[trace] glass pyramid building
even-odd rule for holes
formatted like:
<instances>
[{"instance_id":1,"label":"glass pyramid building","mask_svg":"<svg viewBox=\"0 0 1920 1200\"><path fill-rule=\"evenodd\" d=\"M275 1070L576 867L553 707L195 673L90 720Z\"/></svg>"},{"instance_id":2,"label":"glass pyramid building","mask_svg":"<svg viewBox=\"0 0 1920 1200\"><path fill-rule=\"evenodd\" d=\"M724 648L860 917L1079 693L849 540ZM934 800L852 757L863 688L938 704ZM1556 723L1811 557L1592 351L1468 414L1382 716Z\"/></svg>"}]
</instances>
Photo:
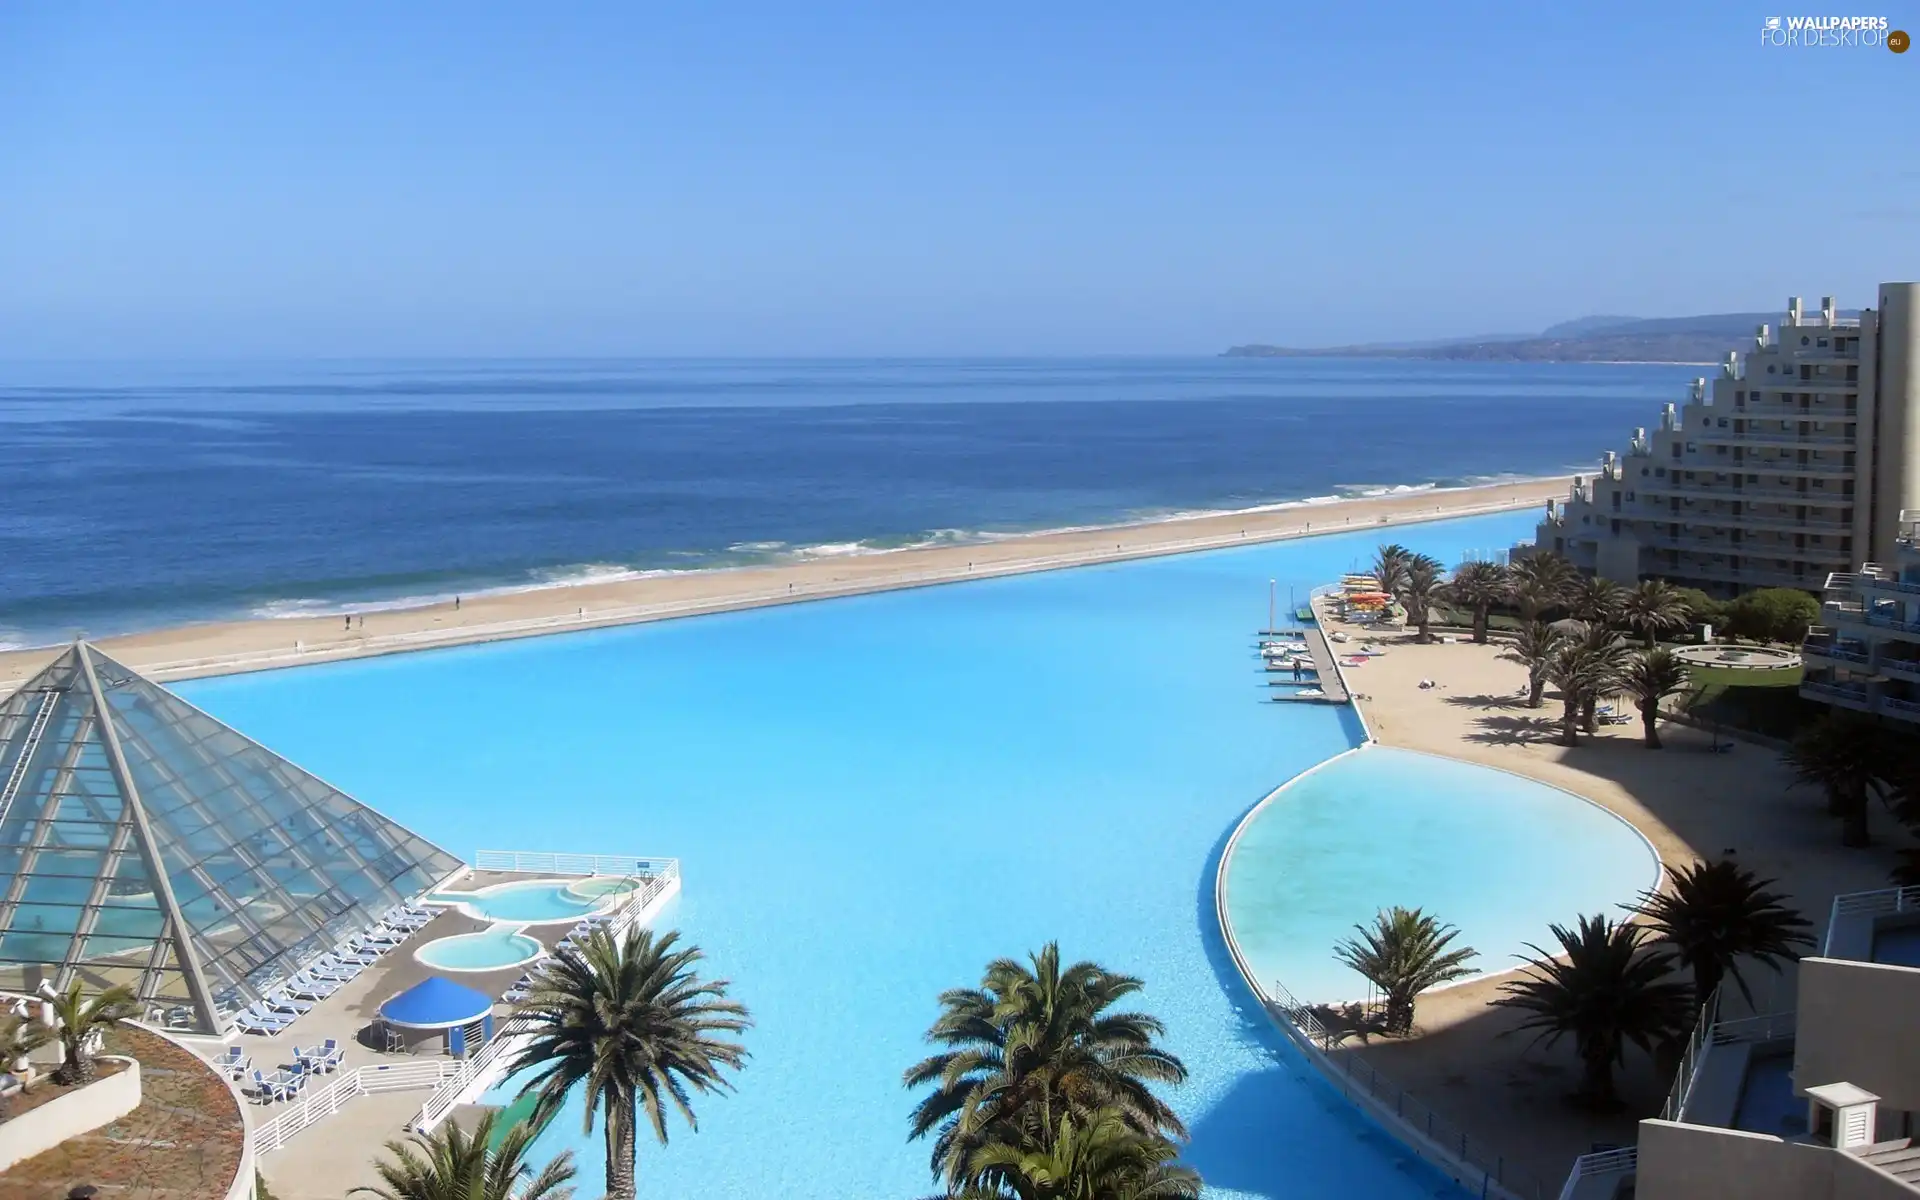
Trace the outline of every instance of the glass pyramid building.
<instances>
[{"instance_id":1,"label":"glass pyramid building","mask_svg":"<svg viewBox=\"0 0 1920 1200\"><path fill-rule=\"evenodd\" d=\"M0 990L30 992L46 981L61 988L77 977L89 991L119 984L131 987L157 1020L177 1028L223 1033L236 1012L399 902L416 898L462 868L454 857L81 642L0 703Z\"/></svg>"}]
</instances>

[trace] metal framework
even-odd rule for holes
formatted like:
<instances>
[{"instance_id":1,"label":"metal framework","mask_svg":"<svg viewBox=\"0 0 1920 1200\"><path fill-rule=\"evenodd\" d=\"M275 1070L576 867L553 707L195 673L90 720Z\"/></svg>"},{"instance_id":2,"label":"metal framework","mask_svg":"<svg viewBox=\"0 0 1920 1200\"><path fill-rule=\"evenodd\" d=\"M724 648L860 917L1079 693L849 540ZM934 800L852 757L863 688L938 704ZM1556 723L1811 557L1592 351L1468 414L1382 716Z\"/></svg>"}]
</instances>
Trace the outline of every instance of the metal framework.
<instances>
[{"instance_id":1,"label":"metal framework","mask_svg":"<svg viewBox=\"0 0 1920 1200\"><path fill-rule=\"evenodd\" d=\"M235 1014L393 905L429 890L463 867L456 858L81 642L0 703L0 990L31 991L45 981L61 988L77 977L93 989L125 984L168 1026L223 1033Z\"/></svg>"}]
</instances>

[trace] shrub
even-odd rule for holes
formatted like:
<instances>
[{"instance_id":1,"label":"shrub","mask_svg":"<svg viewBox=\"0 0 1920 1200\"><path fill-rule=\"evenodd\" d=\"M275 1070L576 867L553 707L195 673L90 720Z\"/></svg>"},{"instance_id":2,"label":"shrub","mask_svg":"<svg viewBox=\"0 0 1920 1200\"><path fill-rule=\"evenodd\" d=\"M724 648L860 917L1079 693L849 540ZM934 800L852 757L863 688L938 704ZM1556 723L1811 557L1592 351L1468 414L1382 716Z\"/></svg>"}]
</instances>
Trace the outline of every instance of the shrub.
<instances>
[{"instance_id":1,"label":"shrub","mask_svg":"<svg viewBox=\"0 0 1920 1200\"><path fill-rule=\"evenodd\" d=\"M1766 641L1797 642L1803 638L1808 627L1819 620L1819 603L1811 594L1792 588L1764 588L1742 595L1728 607L1727 630L1736 636Z\"/></svg>"}]
</instances>

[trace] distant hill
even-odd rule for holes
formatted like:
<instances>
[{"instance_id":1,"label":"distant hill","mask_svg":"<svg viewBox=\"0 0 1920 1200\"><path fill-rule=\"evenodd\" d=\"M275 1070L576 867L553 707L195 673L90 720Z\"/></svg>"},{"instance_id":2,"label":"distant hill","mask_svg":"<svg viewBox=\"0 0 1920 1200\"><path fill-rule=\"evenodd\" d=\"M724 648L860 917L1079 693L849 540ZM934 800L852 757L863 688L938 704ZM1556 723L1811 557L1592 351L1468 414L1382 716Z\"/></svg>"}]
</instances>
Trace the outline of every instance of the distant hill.
<instances>
[{"instance_id":1,"label":"distant hill","mask_svg":"<svg viewBox=\"0 0 1920 1200\"><path fill-rule=\"evenodd\" d=\"M1320 348L1291 348L1258 344L1231 347L1224 355L1232 357L1389 357L1465 361L1716 363L1730 350L1748 348L1757 325L1780 322L1780 313L1732 313L1668 318L1644 318L1621 316L1590 316L1556 324L1537 334L1476 336L1419 343L1375 344ZM1857 310L1842 310L1843 317L1857 317Z\"/></svg>"}]
</instances>

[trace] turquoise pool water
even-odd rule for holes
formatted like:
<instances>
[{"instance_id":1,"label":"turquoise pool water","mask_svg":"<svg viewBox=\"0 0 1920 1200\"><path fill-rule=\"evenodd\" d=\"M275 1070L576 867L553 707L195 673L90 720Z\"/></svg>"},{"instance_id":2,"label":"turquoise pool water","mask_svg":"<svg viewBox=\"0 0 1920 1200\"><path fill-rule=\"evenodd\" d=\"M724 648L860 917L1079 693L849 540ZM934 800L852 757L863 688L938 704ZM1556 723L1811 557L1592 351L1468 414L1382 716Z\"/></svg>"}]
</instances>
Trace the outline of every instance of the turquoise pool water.
<instances>
[{"instance_id":1,"label":"turquoise pool water","mask_svg":"<svg viewBox=\"0 0 1920 1200\"><path fill-rule=\"evenodd\" d=\"M181 685L193 701L460 854L487 847L680 856L685 890L660 920L699 944L757 1017L737 1094L699 1098L700 1131L641 1146L641 1194L747 1200L926 1195L927 1147L904 1140L912 1095L899 1085L945 988L975 983L986 961L1060 939L1065 952L1144 976L1142 1005L1162 1017L1192 1079L1171 1095L1195 1134L1187 1155L1220 1197L1407 1199L1454 1193L1316 1079L1273 1030L1232 968L1214 914L1214 874L1226 837L1247 810L1278 783L1354 744L1359 732L1343 708L1271 703L1251 635L1266 619L1268 578L1301 593L1367 560L1380 538L1371 531L1337 537ZM1530 533L1532 513L1393 530L1393 539L1451 561ZM573 1113L553 1122L540 1148L574 1147L597 1194L602 1150ZM1302 966L1325 955L1311 943L1298 948Z\"/></svg>"},{"instance_id":2,"label":"turquoise pool water","mask_svg":"<svg viewBox=\"0 0 1920 1200\"><path fill-rule=\"evenodd\" d=\"M569 891L572 880L533 880L504 885L478 892L441 892L428 897L431 903L459 904L488 919L511 923L546 923L577 919L597 907L597 899L584 898Z\"/></svg>"},{"instance_id":3,"label":"turquoise pool water","mask_svg":"<svg viewBox=\"0 0 1920 1200\"><path fill-rule=\"evenodd\" d=\"M1617 904L1658 883L1658 858L1639 833L1609 812L1568 793L1509 773L1408 751L1371 746L1335 760L1289 784L1247 824L1227 869L1227 908L1242 955L1262 980L1278 978L1306 1002L1358 999L1365 995L1365 980L1314 948L1330 949L1377 909L1395 904L1422 908L1461 929L1457 943L1481 952L1471 965L1484 973L1510 968L1529 942L1551 946L1547 921L1569 923L1578 913L1618 913Z\"/></svg>"},{"instance_id":4,"label":"turquoise pool water","mask_svg":"<svg viewBox=\"0 0 1920 1200\"><path fill-rule=\"evenodd\" d=\"M529 962L540 956L543 948L537 940L517 933L504 925L484 931L436 939L420 947L414 955L424 965L450 971L479 971L496 970Z\"/></svg>"}]
</instances>

